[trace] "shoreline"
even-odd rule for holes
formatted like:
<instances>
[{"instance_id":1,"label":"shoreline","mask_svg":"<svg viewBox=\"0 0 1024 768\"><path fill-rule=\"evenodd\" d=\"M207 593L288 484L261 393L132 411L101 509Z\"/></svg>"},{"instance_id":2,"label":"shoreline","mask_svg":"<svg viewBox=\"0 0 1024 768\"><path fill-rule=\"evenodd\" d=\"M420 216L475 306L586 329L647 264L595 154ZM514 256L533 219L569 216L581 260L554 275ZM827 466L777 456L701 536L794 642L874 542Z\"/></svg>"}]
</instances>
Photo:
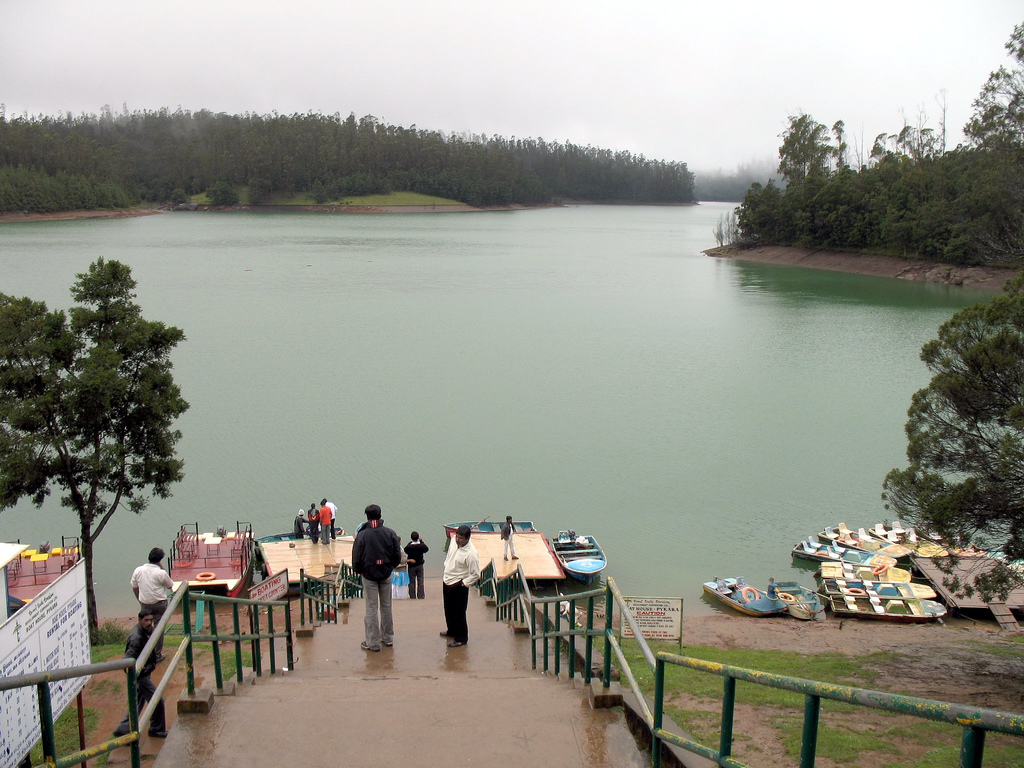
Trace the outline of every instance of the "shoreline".
<instances>
[{"instance_id":1,"label":"shoreline","mask_svg":"<svg viewBox=\"0 0 1024 768\"><path fill-rule=\"evenodd\" d=\"M949 285L974 288L1000 293L1006 281L1017 274L1017 269L989 266L962 266L887 256L781 246L764 246L746 249L731 245L703 250L704 255L714 258L724 258L762 263L777 264L871 276L887 277L897 279L941 283Z\"/></svg>"},{"instance_id":2,"label":"shoreline","mask_svg":"<svg viewBox=\"0 0 1024 768\"><path fill-rule=\"evenodd\" d=\"M131 209L83 209L68 211L44 212L0 212L0 224L6 223L25 222L74 220L98 218L106 219L117 218L132 218L157 214L163 212L155 209L141 208L133 208Z\"/></svg>"}]
</instances>

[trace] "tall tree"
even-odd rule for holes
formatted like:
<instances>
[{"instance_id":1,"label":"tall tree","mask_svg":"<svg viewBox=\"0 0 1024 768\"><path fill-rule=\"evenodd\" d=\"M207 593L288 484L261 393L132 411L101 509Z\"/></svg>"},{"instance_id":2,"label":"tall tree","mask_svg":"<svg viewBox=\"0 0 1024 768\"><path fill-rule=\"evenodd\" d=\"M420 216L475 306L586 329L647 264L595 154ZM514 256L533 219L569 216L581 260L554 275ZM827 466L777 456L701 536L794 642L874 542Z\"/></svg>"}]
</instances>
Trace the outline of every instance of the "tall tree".
<instances>
[{"instance_id":1,"label":"tall tree","mask_svg":"<svg viewBox=\"0 0 1024 768\"><path fill-rule=\"evenodd\" d=\"M1005 47L1017 66L1009 69L1003 66L991 73L974 104L974 115L965 127L965 132L974 145L992 148L1005 148L1018 153L1024 145L1024 23L1016 26Z\"/></svg>"},{"instance_id":2,"label":"tall tree","mask_svg":"<svg viewBox=\"0 0 1024 768\"><path fill-rule=\"evenodd\" d=\"M789 116L789 127L782 135L783 142L779 150L780 163L777 170L790 185L800 184L808 178L826 176L830 167L830 161L835 153L829 142L829 132L825 125L818 123L809 115Z\"/></svg>"},{"instance_id":3,"label":"tall tree","mask_svg":"<svg viewBox=\"0 0 1024 768\"><path fill-rule=\"evenodd\" d=\"M76 303L68 312L47 310L45 303L0 294L0 511L26 497L39 507L55 486L62 489L61 504L74 510L80 519L82 556L85 561L90 628L97 630L98 618L93 581L93 545L119 507L139 514L148 506L148 494L168 498L171 484L183 478L183 462L175 456L175 445L182 434L171 425L188 407L172 377L170 353L185 336L180 329L144 319L134 299L135 282L127 265L99 258L78 279L70 291Z\"/></svg>"},{"instance_id":4,"label":"tall tree","mask_svg":"<svg viewBox=\"0 0 1024 768\"><path fill-rule=\"evenodd\" d=\"M1006 559L990 573L976 580L982 596L1003 595L1024 582L1024 577L1005 563L1024 558L1024 274L1008 281L1005 293L988 302L961 310L940 328L938 338L925 344L920 355L934 376L928 386L914 394L906 427L908 468L892 470L885 479L883 498L899 515L956 548L971 544L1001 551ZM968 594L971 588L951 580L951 587Z\"/></svg>"}]
</instances>

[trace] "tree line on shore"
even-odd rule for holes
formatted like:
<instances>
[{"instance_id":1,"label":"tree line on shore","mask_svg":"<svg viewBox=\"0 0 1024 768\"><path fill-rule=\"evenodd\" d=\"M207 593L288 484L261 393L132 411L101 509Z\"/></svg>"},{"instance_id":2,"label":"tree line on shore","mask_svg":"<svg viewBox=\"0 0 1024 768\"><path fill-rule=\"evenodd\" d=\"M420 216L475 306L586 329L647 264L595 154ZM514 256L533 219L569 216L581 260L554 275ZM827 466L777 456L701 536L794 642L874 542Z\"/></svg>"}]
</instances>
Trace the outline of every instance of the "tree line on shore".
<instances>
[{"instance_id":1,"label":"tree line on shore","mask_svg":"<svg viewBox=\"0 0 1024 768\"><path fill-rule=\"evenodd\" d=\"M752 184L737 212L735 222L723 221L715 232L720 244L731 236L741 245L778 245L862 251L962 264L993 264L1019 266L1024 256L1024 24L1017 26L1006 46L1014 62L1013 70L1002 67L992 73L974 103L974 113L964 130L968 143L947 151L944 105L938 130L927 127L923 111L914 124L906 123L898 133L878 135L867 157L849 145L842 120L829 128L805 114L791 116L779 152L782 183Z\"/></svg>"},{"instance_id":2,"label":"tree line on shore","mask_svg":"<svg viewBox=\"0 0 1024 768\"><path fill-rule=\"evenodd\" d=\"M694 200L694 180L685 163L654 160L627 152L534 139L458 135L386 124L373 117L314 114L231 115L201 110L112 111L106 106L99 115L7 117L0 106L0 210L52 211L80 207L123 207L138 202L179 202L216 188L216 202L264 204L276 196L304 195L319 203L354 196L406 190L455 200L475 206L538 205L561 199L647 203L686 203Z\"/></svg>"}]
</instances>

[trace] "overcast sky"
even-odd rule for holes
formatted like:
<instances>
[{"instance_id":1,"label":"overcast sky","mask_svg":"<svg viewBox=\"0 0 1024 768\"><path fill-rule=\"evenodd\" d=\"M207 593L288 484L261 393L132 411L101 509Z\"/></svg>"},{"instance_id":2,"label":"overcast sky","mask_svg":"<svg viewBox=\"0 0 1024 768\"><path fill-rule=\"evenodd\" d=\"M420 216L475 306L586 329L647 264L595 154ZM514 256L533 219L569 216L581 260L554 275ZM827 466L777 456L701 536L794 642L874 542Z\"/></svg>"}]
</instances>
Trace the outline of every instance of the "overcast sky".
<instances>
[{"instance_id":1,"label":"overcast sky","mask_svg":"<svg viewBox=\"0 0 1024 768\"><path fill-rule=\"evenodd\" d=\"M20 114L97 113L103 105L151 110L163 107L234 113L305 112L372 114L389 123L432 129L569 141L689 163L691 169L733 169L738 163L775 158L787 115L805 112L829 126L839 119L869 147L878 132L895 132L925 109L930 127L939 127L938 93L946 90L951 146L956 144L982 84L992 70L1009 62L1003 45L1024 15L1021 0L829 3L815 2L569 1L465 2L401 0L260 0L157 3L145 0L0 0L0 97L9 118Z\"/></svg>"}]
</instances>

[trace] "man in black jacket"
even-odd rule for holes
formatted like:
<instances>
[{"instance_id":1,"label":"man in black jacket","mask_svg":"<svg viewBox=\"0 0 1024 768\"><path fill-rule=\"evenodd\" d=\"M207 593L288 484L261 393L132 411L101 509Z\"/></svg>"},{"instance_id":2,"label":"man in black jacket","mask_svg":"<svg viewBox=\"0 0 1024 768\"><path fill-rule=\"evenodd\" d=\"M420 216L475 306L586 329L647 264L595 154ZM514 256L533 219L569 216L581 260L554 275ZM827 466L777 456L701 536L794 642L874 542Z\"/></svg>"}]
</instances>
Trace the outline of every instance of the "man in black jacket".
<instances>
[{"instance_id":1,"label":"man in black jacket","mask_svg":"<svg viewBox=\"0 0 1024 768\"><path fill-rule=\"evenodd\" d=\"M384 526L381 517L381 509L376 503L365 508L367 523L356 535L352 553L354 570L361 576L365 602L365 639L360 646L365 650L379 653L382 644L389 647L394 644L394 632L392 610L392 572L401 562L400 538L393 530Z\"/></svg>"},{"instance_id":2,"label":"man in black jacket","mask_svg":"<svg viewBox=\"0 0 1024 768\"><path fill-rule=\"evenodd\" d=\"M124 655L127 658L138 659L150 638L155 624L155 618L150 609L145 609L138 614L139 622L129 634ZM156 666L156 662L153 657L154 653L139 672L136 680L137 688L137 701L138 715L141 716L144 709L155 693L156 687L150 677ZM152 737L163 738L167 736L164 701L161 699L154 711L149 726L148 734ZM122 736L128 734L131 728L128 713L114 732L114 736Z\"/></svg>"}]
</instances>

